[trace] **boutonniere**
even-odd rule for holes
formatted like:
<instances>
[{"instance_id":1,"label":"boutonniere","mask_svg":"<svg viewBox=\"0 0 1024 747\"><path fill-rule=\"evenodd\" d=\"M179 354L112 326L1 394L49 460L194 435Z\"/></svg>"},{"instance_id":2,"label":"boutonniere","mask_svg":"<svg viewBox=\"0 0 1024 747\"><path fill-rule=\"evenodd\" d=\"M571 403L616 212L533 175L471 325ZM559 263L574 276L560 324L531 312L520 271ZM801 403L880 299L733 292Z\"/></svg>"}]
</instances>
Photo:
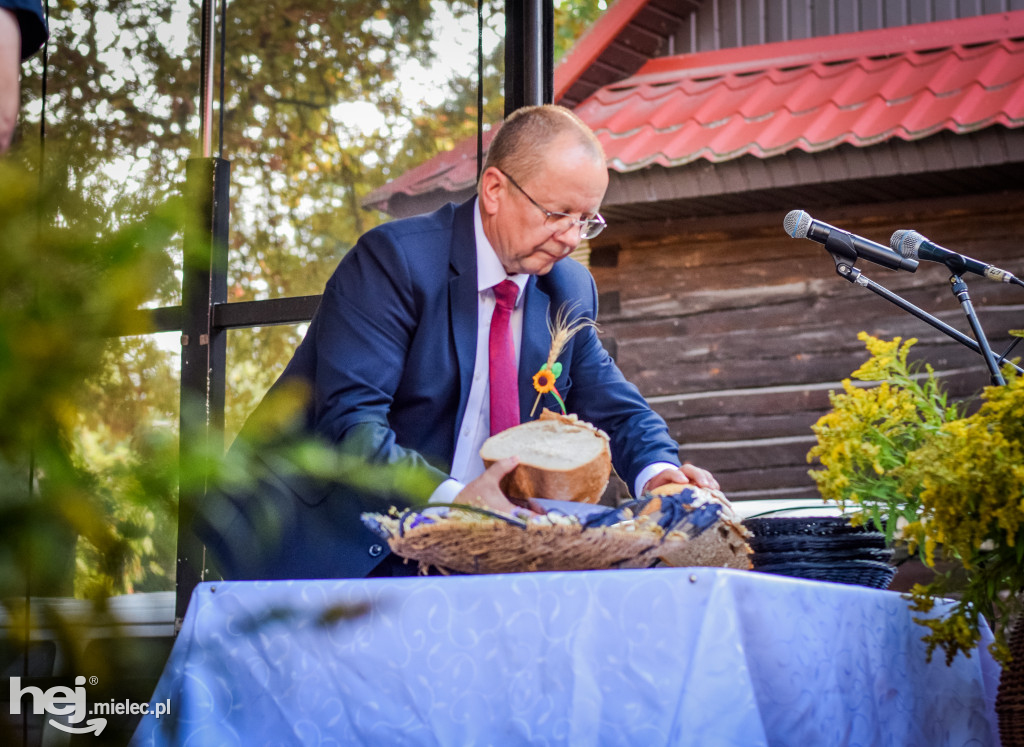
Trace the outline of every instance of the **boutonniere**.
<instances>
[{"instance_id":1,"label":"boutonniere","mask_svg":"<svg viewBox=\"0 0 1024 747\"><path fill-rule=\"evenodd\" d=\"M570 339L578 332L587 327L597 327L596 322L586 317L571 318L576 304L563 303L554 316L548 319L548 327L551 337L551 345L547 360L533 377L533 385L538 394L530 414L532 418L543 395L549 393L554 396L564 414L568 414L562 397L555 386L555 382L562 372L562 364L556 360Z\"/></svg>"}]
</instances>

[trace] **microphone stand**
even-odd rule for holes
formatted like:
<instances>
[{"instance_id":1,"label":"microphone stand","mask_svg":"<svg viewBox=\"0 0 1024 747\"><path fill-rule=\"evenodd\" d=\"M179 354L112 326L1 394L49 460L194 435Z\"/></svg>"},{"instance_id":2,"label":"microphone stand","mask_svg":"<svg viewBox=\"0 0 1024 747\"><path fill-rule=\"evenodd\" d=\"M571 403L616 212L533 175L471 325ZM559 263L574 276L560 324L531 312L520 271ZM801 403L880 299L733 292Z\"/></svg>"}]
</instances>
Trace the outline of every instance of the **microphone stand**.
<instances>
[{"instance_id":1,"label":"microphone stand","mask_svg":"<svg viewBox=\"0 0 1024 747\"><path fill-rule=\"evenodd\" d=\"M984 332L981 327L969 296L967 283L954 271L950 277L951 289L955 297L960 301L990 372L993 384L1000 386L1005 385L1005 380L1002 375Z\"/></svg>"},{"instance_id":2,"label":"microphone stand","mask_svg":"<svg viewBox=\"0 0 1024 747\"><path fill-rule=\"evenodd\" d=\"M877 283L871 280L852 264L852 260L840 254L832 253L836 266L837 274L854 284L868 289L976 352L985 355L983 348L977 342ZM986 359L991 370L999 374L998 384L1005 384L1000 373L997 364L1001 362L1013 367L1019 373L1024 374L1024 369L1009 361L1005 361L1005 355L997 360L989 349ZM975 317L972 325L978 322ZM981 339L986 340L982 333Z\"/></svg>"}]
</instances>

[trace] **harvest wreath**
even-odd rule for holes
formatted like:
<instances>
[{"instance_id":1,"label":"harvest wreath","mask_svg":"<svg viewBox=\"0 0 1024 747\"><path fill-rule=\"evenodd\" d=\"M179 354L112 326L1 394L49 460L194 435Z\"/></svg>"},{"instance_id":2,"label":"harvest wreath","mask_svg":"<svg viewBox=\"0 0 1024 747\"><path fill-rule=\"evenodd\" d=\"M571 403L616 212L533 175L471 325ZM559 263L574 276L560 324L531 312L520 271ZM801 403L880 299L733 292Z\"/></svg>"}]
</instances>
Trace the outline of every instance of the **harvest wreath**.
<instances>
[{"instance_id":1,"label":"harvest wreath","mask_svg":"<svg viewBox=\"0 0 1024 747\"><path fill-rule=\"evenodd\" d=\"M667 495L649 494L616 508L594 506L578 513L553 508L539 515L523 510L509 515L457 504L399 511L393 508L389 514L363 513L363 523L387 541L392 551L405 559L418 561L420 573L427 573L432 565L443 573L486 573L652 567L657 565L750 568L747 534L721 493L691 486L677 485L678 493Z\"/></svg>"}]
</instances>

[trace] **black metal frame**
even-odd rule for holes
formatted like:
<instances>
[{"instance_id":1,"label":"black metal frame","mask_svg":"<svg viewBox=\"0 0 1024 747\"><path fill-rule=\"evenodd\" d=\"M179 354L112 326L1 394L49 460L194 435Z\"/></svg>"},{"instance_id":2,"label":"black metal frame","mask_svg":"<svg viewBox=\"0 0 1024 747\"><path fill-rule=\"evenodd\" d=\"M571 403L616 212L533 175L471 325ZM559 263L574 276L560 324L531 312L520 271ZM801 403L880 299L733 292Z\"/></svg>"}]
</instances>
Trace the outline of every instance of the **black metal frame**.
<instances>
[{"instance_id":1,"label":"black metal frame","mask_svg":"<svg viewBox=\"0 0 1024 747\"><path fill-rule=\"evenodd\" d=\"M138 330L152 332L181 331L181 381L180 438L222 439L225 406L226 338L227 330L310 321L319 303L320 295L235 303L227 303L230 163L212 155L212 94L213 82L214 0L202 0L200 157L189 159L186 169L186 193L198 219L184 236L184 261L181 306L137 311ZM553 93L553 0L509 0L506 5L506 53L505 66L506 115L520 106L552 102ZM205 578L204 548L190 530L191 516L203 493L179 494L175 626L179 628L194 587Z\"/></svg>"}]
</instances>

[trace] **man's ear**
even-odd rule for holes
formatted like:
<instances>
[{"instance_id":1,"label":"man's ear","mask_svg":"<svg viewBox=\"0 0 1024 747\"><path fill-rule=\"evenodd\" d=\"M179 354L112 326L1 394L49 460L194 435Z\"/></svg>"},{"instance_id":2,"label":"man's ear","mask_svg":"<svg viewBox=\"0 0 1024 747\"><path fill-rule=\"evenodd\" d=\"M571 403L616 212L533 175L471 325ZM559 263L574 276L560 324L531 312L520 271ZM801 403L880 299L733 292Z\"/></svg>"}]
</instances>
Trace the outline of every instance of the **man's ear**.
<instances>
[{"instance_id":1,"label":"man's ear","mask_svg":"<svg viewBox=\"0 0 1024 747\"><path fill-rule=\"evenodd\" d=\"M488 167L481 176L479 193L480 203L485 215L496 215L501 200L508 188L507 181L496 167Z\"/></svg>"}]
</instances>

